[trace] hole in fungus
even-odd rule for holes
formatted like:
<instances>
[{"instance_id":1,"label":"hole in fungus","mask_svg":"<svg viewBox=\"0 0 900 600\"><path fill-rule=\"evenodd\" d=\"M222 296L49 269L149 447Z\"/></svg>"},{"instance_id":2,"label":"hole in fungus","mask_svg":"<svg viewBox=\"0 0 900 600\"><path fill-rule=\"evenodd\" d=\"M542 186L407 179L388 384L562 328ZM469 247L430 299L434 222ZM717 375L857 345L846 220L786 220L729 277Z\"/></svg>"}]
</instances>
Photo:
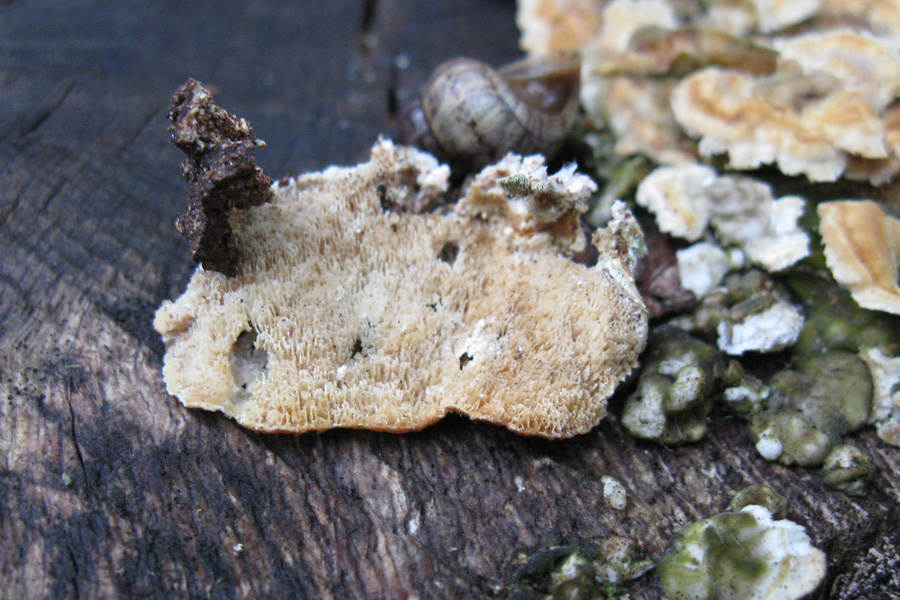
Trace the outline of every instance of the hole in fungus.
<instances>
[{"instance_id":1,"label":"hole in fungus","mask_svg":"<svg viewBox=\"0 0 900 600\"><path fill-rule=\"evenodd\" d=\"M443 245L437 257L442 261L452 266L454 264L459 252L459 245L455 242L449 241Z\"/></svg>"},{"instance_id":2,"label":"hole in fungus","mask_svg":"<svg viewBox=\"0 0 900 600\"><path fill-rule=\"evenodd\" d=\"M389 212L393 210L393 204L390 198L388 197L387 188L384 184L379 184L376 188L376 193L379 199L380 205L384 213L385 212Z\"/></svg>"},{"instance_id":3,"label":"hole in fungus","mask_svg":"<svg viewBox=\"0 0 900 600\"><path fill-rule=\"evenodd\" d=\"M361 338L357 337L352 348L350 359L354 359L357 355L361 354L363 349L362 344Z\"/></svg>"},{"instance_id":4,"label":"hole in fungus","mask_svg":"<svg viewBox=\"0 0 900 600\"><path fill-rule=\"evenodd\" d=\"M460 370L463 370L466 365L472 360L472 357L466 352L461 355L460 354L459 360Z\"/></svg>"},{"instance_id":5,"label":"hole in fungus","mask_svg":"<svg viewBox=\"0 0 900 600\"><path fill-rule=\"evenodd\" d=\"M248 399L252 389L261 384L266 379L268 356L265 350L257 346L257 331L251 327L240 334L235 341L232 347L230 358L233 379L238 390L236 401Z\"/></svg>"}]
</instances>

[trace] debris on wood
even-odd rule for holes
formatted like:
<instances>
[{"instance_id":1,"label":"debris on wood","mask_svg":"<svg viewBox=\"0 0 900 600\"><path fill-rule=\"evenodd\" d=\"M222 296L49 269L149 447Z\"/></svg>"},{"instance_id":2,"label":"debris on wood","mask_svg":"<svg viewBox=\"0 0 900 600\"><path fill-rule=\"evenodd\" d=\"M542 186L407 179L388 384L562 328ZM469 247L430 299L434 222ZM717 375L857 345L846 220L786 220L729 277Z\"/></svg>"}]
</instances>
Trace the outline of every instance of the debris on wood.
<instances>
[{"instance_id":1,"label":"debris on wood","mask_svg":"<svg viewBox=\"0 0 900 600\"><path fill-rule=\"evenodd\" d=\"M188 208L176 221L176 229L189 240L193 259L209 270L217 271L229 276L236 275L239 252L229 220L232 211L257 206L272 199L271 180L255 165L255 148L264 147L264 142L253 137L253 131L247 121L233 115L215 104L211 95L197 80L189 79L175 92L168 117L171 123L170 130L173 143L188 156L183 164L183 174L189 185L190 193Z\"/></svg>"}]
</instances>

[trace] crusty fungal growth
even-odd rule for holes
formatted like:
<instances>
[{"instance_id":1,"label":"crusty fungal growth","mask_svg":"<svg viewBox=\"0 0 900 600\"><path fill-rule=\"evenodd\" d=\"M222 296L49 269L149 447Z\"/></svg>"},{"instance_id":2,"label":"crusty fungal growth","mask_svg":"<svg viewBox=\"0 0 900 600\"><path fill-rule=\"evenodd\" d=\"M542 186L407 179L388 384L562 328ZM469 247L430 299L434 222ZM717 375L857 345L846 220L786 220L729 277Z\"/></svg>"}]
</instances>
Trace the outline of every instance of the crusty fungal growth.
<instances>
[{"instance_id":1,"label":"crusty fungal growth","mask_svg":"<svg viewBox=\"0 0 900 600\"><path fill-rule=\"evenodd\" d=\"M193 259L207 269L218 271L227 275L235 275L238 252L229 221L230 211L259 205L269 200L273 194L269 188L272 182L255 164L254 150L265 145L262 141L254 138L252 129L246 121L231 114L215 104L209 92L197 80L189 79L175 92L168 117L171 122L170 130L173 143L188 156L183 164L183 173L190 187L189 208L176 220L176 229L189 240Z\"/></svg>"},{"instance_id":2,"label":"crusty fungal growth","mask_svg":"<svg viewBox=\"0 0 900 600\"><path fill-rule=\"evenodd\" d=\"M598 232L592 241L609 250L590 268L563 257L548 234L521 235L502 218L468 218L455 214L416 214L382 209L378 189L395 189L413 163L389 141L374 146L371 161L353 168L333 168L293 180L275 189L275 201L234 214L232 221L242 256L234 278L199 269L182 297L159 308L154 325L166 342L164 374L168 390L188 406L222 411L253 430L298 432L343 427L399 432L422 429L452 411L502 425L521 433L556 438L585 433L605 415L607 397L636 364L647 334L647 313L630 275L633 241ZM619 215L613 231L635 234L629 212Z\"/></svg>"},{"instance_id":3,"label":"crusty fungal growth","mask_svg":"<svg viewBox=\"0 0 900 600\"><path fill-rule=\"evenodd\" d=\"M634 32L625 50L607 54L600 52L595 55L596 61L592 66L592 73L599 76L622 75L645 76L681 76L706 66L714 65L762 74L775 71L777 52L723 32L699 27L681 27L673 29L650 25Z\"/></svg>"},{"instance_id":4,"label":"crusty fungal growth","mask_svg":"<svg viewBox=\"0 0 900 600\"><path fill-rule=\"evenodd\" d=\"M493 215L500 216L507 220L518 233L529 235L548 230L558 244L575 252L584 252L587 241L580 226L580 217L587 209L589 199L597 190L596 184L588 176L576 173L576 164L568 165L552 176L548 175L543 155L522 156L510 153L496 164L488 166L476 175L457 207L457 214L470 217Z\"/></svg>"},{"instance_id":5,"label":"crusty fungal growth","mask_svg":"<svg viewBox=\"0 0 900 600\"><path fill-rule=\"evenodd\" d=\"M852 296L861 307L900 315L900 287L897 282L900 271L900 220L886 214L874 201L835 201L818 204L817 211L821 220L819 228L825 248L825 255L828 266L837 281L851 292Z\"/></svg>"},{"instance_id":6,"label":"crusty fungal growth","mask_svg":"<svg viewBox=\"0 0 900 600\"><path fill-rule=\"evenodd\" d=\"M732 69L708 68L683 79L673 90L671 104L676 120L688 134L699 138L700 155L728 154L730 168L742 169L757 168L764 164L776 163L781 171L790 175L803 174L813 181L833 181L842 176L853 158L850 175L882 182L887 175L885 163L895 163L885 110L900 92L900 55L893 43L863 32L837 29L777 40L774 45L779 54L777 72L763 77L755 77Z\"/></svg>"}]
</instances>

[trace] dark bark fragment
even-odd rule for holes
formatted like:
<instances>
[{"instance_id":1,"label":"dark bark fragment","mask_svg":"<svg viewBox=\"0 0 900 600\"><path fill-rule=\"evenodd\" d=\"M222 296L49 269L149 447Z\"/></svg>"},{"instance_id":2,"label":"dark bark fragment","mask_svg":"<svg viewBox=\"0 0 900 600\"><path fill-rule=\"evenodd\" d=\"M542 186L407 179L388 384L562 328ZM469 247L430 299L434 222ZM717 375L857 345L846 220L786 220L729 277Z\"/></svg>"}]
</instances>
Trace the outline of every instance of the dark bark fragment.
<instances>
[{"instance_id":1,"label":"dark bark fragment","mask_svg":"<svg viewBox=\"0 0 900 600\"><path fill-rule=\"evenodd\" d=\"M189 79L175 92L168 117L171 122L170 130L173 143L188 156L183 165L183 174L190 187L189 206L176 220L176 229L190 241L193 260L207 268L232 277L236 272L239 255L228 218L231 211L259 205L272 199L271 181L255 163L254 151L258 147L264 147L265 143L253 137L253 131L248 122L228 112L215 104L211 95L197 80Z\"/></svg>"}]
</instances>

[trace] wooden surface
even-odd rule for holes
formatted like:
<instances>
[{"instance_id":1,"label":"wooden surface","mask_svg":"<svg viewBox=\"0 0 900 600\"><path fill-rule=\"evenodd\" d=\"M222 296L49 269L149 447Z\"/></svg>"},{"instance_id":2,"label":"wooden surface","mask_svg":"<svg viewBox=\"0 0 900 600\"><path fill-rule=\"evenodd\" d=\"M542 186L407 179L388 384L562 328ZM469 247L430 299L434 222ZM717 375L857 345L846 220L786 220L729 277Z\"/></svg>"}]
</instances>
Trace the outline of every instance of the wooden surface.
<instances>
[{"instance_id":1,"label":"wooden surface","mask_svg":"<svg viewBox=\"0 0 900 600\"><path fill-rule=\"evenodd\" d=\"M186 243L172 227L188 193L179 173L180 154L168 143L164 117L170 93L189 75L212 87L220 104L250 121L269 147L257 155L260 166L273 177L362 160L378 133L386 130L395 99L405 100L438 61L463 52L497 64L517 56L513 2L398 0L374 2L115 2L0 0L0 598L178 597L393 598L475 598L496 596L508 577L512 551L555 541L578 542L614 534L630 538L658 557L685 523L723 511L737 489L766 482L791 500L790 517L805 526L829 558L828 579L814 598L896 598L900 534L900 450L882 445L870 430L853 437L879 467L867 499L854 499L826 488L818 473L768 464L754 453L743 425L716 413L708 440L676 451L631 439L612 416L591 433L562 443L523 438L498 428L453 417L419 434L393 435L351 430L299 436L251 434L221 416L187 410L165 392L160 370L163 346L149 324L156 305L181 293L192 270ZM602 475L615 476L630 490L625 512L613 511L602 496ZM659 598L657 583L651 574L632 584L632 598Z\"/></svg>"}]
</instances>

